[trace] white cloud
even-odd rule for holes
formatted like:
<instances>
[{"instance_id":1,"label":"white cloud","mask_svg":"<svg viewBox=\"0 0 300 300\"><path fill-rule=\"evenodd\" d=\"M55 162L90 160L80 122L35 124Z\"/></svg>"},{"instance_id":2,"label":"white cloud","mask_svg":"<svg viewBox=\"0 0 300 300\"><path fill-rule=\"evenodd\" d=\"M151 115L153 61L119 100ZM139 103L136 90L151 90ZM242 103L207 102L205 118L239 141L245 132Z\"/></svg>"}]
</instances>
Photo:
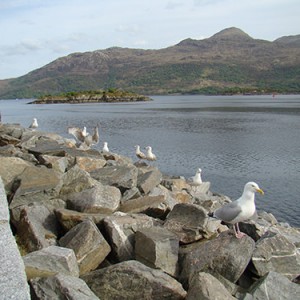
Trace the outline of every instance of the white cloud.
<instances>
[{"instance_id":1,"label":"white cloud","mask_svg":"<svg viewBox=\"0 0 300 300\"><path fill-rule=\"evenodd\" d=\"M229 0L154 0L150 1L130 0L63 0L12 0L8 1L0 0L0 26L1 30L0 49L0 59L2 63L0 71L0 78L6 78L21 75L43 65L60 56L67 55L73 52L81 52L107 48L111 46L153 48L164 48L177 43L186 38L200 39L209 37L222 29L233 26L239 27L254 38L273 40L281 36L299 34L300 22L299 18L300 12L299 0L247 0L243 1ZM14 60L7 59L12 56Z\"/></svg>"}]
</instances>

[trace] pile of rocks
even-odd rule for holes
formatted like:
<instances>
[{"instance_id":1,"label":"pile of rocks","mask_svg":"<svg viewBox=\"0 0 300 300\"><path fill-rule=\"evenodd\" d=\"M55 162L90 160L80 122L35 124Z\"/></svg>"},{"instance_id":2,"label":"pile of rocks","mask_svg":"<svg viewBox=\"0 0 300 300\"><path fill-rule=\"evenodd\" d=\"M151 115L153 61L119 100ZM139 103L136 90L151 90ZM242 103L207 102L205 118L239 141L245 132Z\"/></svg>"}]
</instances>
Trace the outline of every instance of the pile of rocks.
<instances>
[{"instance_id":1,"label":"pile of rocks","mask_svg":"<svg viewBox=\"0 0 300 300\"><path fill-rule=\"evenodd\" d=\"M94 150L76 150L74 143L55 134L28 130L17 124L0 124L0 175L3 181L9 207L11 228L21 253L32 299L227 299L296 299L300 292L299 280L300 268L300 230L278 222L273 215L261 211L254 219L239 225L241 229L249 235L238 240L229 228L217 220L208 217L208 213L230 201L228 197L210 192L210 182L204 182L201 186L192 188L184 178L176 178L163 175L156 167L138 162L134 163L130 158L113 153L104 153Z\"/></svg>"}]
</instances>

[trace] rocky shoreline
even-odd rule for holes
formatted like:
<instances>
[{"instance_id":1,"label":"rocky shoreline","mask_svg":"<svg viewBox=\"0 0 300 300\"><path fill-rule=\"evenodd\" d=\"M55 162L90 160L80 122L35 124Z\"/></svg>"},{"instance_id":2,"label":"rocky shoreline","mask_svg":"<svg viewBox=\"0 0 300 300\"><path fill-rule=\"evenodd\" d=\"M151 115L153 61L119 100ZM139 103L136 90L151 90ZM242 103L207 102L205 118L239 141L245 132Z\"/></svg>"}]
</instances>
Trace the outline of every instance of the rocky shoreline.
<instances>
[{"instance_id":1,"label":"rocky shoreline","mask_svg":"<svg viewBox=\"0 0 300 300\"><path fill-rule=\"evenodd\" d=\"M60 104L67 103L71 104L90 103L104 103L127 102L132 102L149 101L152 99L147 96L136 94L130 93L121 92L117 93L104 93L96 94L80 93L76 93L69 95L69 94L61 96L45 96L39 99L30 102L27 104Z\"/></svg>"},{"instance_id":2,"label":"rocky shoreline","mask_svg":"<svg viewBox=\"0 0 300 300\"><path fill-rule=\"evenodd\" d=\"M105 153L95 150L80 150L75 147L75 143L56 134L29 130L17 124L0 124L0 178L0 212L1 248L0 285L3 299L204 299L296 299L300 292L299 280L300 268L300 229L291 227L285 223L279 223L273 215L266 212L260 212L251 220L240 224L241 230L249 235L237 240L230 228L217 220L208 217L208 213L230 201L228 197L211 192L209 182L204 182L201 186L191 187L185 178L176 178L164 175L155 166L113 153ZM22 256L17 253L16 242L20 252Z\"/></svg>"}]
</instances>

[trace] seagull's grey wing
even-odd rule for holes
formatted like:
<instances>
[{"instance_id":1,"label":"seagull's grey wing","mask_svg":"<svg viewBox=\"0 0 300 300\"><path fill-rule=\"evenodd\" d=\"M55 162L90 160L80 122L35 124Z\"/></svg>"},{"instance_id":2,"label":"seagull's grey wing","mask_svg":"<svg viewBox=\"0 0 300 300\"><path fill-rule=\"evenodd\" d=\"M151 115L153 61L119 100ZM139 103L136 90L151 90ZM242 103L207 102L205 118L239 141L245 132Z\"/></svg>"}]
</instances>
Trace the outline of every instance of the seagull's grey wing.
<instances>
[{"instance_id":1,"label":"seagull's grey wing","mask_svg":"<svg viewBox=\"0 0 300 300\"><path fill-rule=\"evenodd\" d=\"M92 137L92 142L94 145L98 143L99 141L99 134L98 127L97 125L94 129L94 133Z\"/></svg>"},{"instance_id":2,"label":"seagull's grey wing","mask_svg":"<svg viewBox=\"0 0 300 300\"><path fill-rule=\"evenodd\" d=\"M73 135L78 141L83 142L84 142L85 138L83 134L82 135L82 130L80 128L74 127L69 127L68 129L68 133Z\"/></svg>"},{"instance_id":3,"label":"seagull's grey wing","mask_svg":"<svg viewBox=\"0 0 300 300\"><path fill-rule=\"evenodd\" d=\"M241 212L242 211L240 206L235 202L231 202L216 210L213 215L217 218L225 222L229 222L229 223L237 217Z\"/></svg>"}]
</instances>

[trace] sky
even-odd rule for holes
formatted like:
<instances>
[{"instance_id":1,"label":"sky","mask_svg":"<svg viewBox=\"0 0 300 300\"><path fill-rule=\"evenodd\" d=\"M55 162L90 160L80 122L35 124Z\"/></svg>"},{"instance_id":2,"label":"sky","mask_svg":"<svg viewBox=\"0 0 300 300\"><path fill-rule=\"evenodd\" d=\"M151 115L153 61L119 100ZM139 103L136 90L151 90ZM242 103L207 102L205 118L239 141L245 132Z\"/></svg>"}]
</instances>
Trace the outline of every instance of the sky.
<instances>
[{"instance_id":1,"label":"sky","mask_svg":"<svg viewBox=\"0 0 300 300\"><path fill-rule=\"evenodd\" d=\"M187 38L200 39L208 38L225 28L234 27L239 28L254 38L272 41L280 37L300 34L300 0L151 0L147 1L135 0L0 0L0 79L5 79L22 76L53 61L58 58L76 52L84 52L98 50L116 46L121 47L148 49L160 49L174 45Z\"/></svg>"}]
</instances>

